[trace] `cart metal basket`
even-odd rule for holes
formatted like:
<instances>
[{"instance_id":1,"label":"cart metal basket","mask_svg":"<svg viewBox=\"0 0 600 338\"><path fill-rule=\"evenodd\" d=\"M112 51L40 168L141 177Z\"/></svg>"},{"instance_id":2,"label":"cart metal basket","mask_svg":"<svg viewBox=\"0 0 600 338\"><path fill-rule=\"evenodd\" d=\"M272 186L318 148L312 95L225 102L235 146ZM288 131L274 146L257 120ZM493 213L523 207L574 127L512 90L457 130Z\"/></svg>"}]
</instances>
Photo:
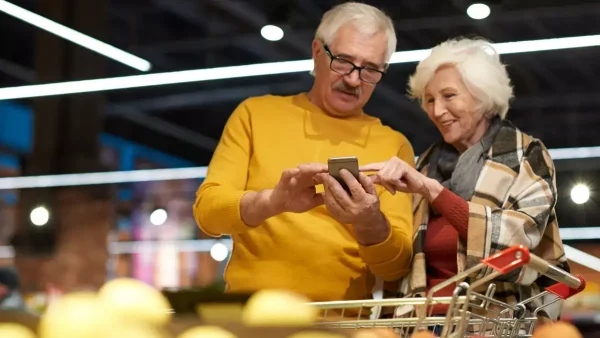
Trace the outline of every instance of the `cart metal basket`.
<instances>
[{"instance_id":1,"label":"cart metal basket","mask_svg":"<svg viewBox=\"0 0 600 338\"><path fill-rule=\"evenodd\" d=\"M582 291L585 287L585 281L582 277L573 275L552 265L530 252L525 246L517 245L483 260L475 266L434 287L428 292L427 297L325 302L310 303L322 311L323 320L318 324L326 327L351 329L389 327L394 329L402 337L410 337L413 333L423 330L433 331L443 338L466 337L514 338L531 337L539 312L557 302L568 298ZM497 287L490 281L523 266L527 266L557 282L540 293L517 304L508 304L493 298ZM486 267L492 268L493 272L471 284L460 281ZM433 297L437 292L459 282L451 297ZM392 318L381 318L380 313L383 307L394 307L396 315ZM444 305L448 309L445 316L433 316L432 311L434 305ZM485 293L475 292L486 285ZM359 313L349 317L346 313Z\"/></svg>"}]
</instances>

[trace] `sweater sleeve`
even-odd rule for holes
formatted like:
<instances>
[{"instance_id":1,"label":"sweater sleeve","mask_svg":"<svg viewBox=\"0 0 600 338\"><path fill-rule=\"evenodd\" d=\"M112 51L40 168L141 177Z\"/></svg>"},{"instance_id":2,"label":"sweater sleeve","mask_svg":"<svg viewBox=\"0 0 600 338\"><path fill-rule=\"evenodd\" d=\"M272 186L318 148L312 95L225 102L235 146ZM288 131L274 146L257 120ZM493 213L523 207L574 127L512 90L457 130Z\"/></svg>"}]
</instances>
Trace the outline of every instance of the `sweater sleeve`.
<instances>
[{"instance_id":1,"label":"sweater sleeve","mask_svg":"<svg viewBox=\"0 0 600 338\"><path fill-rule=\"evenodd\" d=\"M193 211L195 219L201 230L210 236L219 237L225 234L234 234L244 232L250 228L242 221L240 213L240 201L245 193L251 150L251 133L250 114L246 102L242 102L234 111L226 123L223 133L209 165L206 177L197 192Z\"/></svg>"},{"instance_id":2,"label":"sweater sleeve","mask_svg":"<svg viewBox=\"0 0 600 338\"><path fill-rule=\"evenodd\" d=\"M466 242L468 237L469 209L469 204L459 196L455 194L445 187L432 203L433 208L439 212L457 231L461 239Z\"/></svg>"},{"instance_id":3,"label":"sweater sleeve","mask_svg":"<svg viewBox=\"0 0 600 338\"><path fill-rule=\"evenodd\" d=\"M381 187L377 187L380 201L380 208L390 225L390 233L386 240L378 244L367 246L359 246L359 253L373 274L381 278L385 281L393 281L397 280L405 275L409 272L412 258L412 237L411 239L413 218L412 209L412 195L398 192L394 196ZM414 166L414 153L410 145L407 140L398 152L398 157L408 163Z\"/></svg>"}]
</instances>

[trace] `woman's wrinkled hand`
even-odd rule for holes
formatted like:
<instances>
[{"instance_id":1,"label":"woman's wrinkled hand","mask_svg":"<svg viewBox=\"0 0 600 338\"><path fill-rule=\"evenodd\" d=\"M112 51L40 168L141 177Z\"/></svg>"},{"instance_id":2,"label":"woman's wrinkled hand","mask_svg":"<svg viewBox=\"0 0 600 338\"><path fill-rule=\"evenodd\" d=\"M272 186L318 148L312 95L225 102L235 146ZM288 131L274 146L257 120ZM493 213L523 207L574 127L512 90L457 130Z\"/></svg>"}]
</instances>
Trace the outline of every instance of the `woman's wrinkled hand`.
<instances>
[{"instance_id":1,"label":"woman's wrinkled hand","mask_svg":"<svg viewBox=\"0 0 600 338\"><path fill-rule=\"evenodd\" d=\"M423 175L398 157L394 156L388 161L364 165L359 168L361 172L376 172L369 176L373 183L382 186L392 194L394 194L398 191L406 193L415 193L427 195L428 191L428 184L431 179Z\"/></svg>"}]
</instances>

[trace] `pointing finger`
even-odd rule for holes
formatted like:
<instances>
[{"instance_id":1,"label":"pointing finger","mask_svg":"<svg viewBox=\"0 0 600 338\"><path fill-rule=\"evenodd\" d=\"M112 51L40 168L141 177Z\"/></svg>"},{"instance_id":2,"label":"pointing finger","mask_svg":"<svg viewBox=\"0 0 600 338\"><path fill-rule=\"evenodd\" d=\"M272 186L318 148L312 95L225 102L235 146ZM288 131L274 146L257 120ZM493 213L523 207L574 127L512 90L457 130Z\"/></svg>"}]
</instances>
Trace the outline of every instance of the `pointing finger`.
<instances>
[{"instance_id":1,"label":"pointing finger","mask_svg":"<svg viewBox=\"0 0 600 338\"><path fill-rule=\"evenodd\" d=\"M298 168L301 174L312 174L312 175L320 173L326 173L328 170L328 166L324 164L320 163L309 163L305 164L299 164Z\"/></svg>"},{"instance_id":2,"label":"pointing finger","mask_svg":"<svg viewBox=\"0 0 600 338\"><path fill-rule=\"evenodd\" d=\"M384 167L386 163L384 162L380 162L376 163L373 163L365 165L359 167L359 171L363 172L368 171L377 171L381 170Z\"/></svg>"}]
</instances>

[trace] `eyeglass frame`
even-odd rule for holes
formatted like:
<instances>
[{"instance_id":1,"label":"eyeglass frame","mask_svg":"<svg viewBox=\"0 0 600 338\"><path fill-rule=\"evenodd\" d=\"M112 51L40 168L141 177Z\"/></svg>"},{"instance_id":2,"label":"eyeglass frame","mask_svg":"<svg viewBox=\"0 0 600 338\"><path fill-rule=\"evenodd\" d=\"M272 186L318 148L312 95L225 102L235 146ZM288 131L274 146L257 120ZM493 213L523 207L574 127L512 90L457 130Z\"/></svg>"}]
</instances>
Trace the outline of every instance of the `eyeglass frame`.
<instances>
[{"instance_id":1,"label":"eyeglass frame","mask_svg":"<svg viewBox=\"0 0 600 338\"><path fill-rule=\"evenodd\" d=\"M360 80L366 83L371 84L378 84L383 78L386 74L389 64L387 63L384 64L384 71L379 70L372 67L366 66L357 66L352 62L343 58L333 55L333 54L326 43L322 41L322 45L326 53L330 59L330 69L336 73L344 76L352 74L356 70L358 70L358 75ZM361 72L364 69L377 72L381 74L381 78L377 82L373 82L365 81L361 76ZM339 60L349 64L353 67L349 72L345 73L341 73L333 69L332 65L335 60Z\"/></svg>"}]
</instances>

